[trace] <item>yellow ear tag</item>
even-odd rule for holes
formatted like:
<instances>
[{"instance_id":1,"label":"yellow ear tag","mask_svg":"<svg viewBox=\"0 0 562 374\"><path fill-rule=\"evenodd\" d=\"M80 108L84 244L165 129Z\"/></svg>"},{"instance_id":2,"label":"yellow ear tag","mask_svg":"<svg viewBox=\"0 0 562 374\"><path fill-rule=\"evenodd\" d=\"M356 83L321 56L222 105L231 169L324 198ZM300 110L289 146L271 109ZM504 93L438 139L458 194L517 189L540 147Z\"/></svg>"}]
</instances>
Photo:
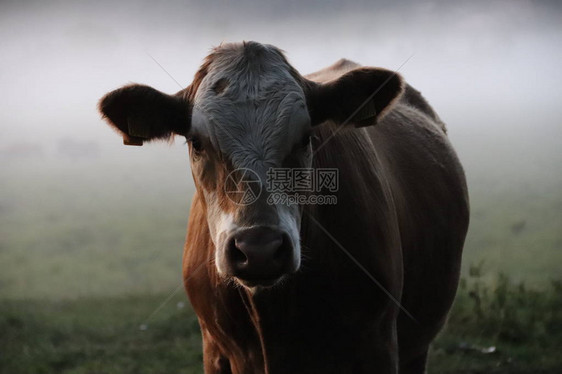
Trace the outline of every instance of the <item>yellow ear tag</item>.
<instances>
[{"instance_id":1,"label":"yellow ear tag","mask_svg":"<svg viewBox=\"0 0 562 374\"><path fill-rule=\"evenodd\" d=\"M123 138L123 144L129 146L142 146L143 144L143 139L136 137L135 137L124 135Z\"/></svg>"}]
</instances>

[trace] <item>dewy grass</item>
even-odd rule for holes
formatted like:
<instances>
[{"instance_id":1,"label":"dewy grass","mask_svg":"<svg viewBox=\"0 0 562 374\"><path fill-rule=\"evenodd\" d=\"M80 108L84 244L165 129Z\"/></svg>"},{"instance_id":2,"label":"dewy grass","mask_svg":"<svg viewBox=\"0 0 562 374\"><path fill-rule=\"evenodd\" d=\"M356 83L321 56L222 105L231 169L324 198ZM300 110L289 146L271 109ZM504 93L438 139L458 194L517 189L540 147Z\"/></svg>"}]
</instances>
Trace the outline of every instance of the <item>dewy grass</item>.
<instances>
[{"instance_id":1,"label":"dewy grass","mask_svg":"<svg viewBox=\"0 0 562 374\"><path fill-rule=\"evenodd\" d=\"M483 270L484 262L471 267L468 277L462 279L460 285L456 301L445 329L434 343L430 363L435 372L451 372L474 373L478 372L495 373L556 373L562 369L562 359L558 353L562 346L562 281L554 280L547 289L537 290L527 288L523 282L512 282L504 273L495 274L493 284L482 281L485 275Z\"/></svg>"}]
</instances>

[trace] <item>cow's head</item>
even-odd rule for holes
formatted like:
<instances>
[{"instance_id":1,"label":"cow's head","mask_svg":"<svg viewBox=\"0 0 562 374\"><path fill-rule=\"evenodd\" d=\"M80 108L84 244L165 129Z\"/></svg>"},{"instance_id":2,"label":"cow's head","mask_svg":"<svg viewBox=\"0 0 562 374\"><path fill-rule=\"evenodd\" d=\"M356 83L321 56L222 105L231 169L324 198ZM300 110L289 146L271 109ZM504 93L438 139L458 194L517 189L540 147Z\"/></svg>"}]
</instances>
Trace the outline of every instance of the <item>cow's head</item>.
<instances>
[{"instance_id":1,"label":"cow's head","mask_svg":"<svg viewBox=\"0 0 562 374\"><path fill-rule=\"evenodd\" d=\"M301 210L295 205L272 204L266 187L267 173L270 168L306 168L311 166L314 151L310 140L313 127L325 122L363 126L375 124L402 92L402 79L393 72L375 68L358 68L328 83L320 84L305 79L289 64L280 50L272 46L247 41L246 43L221 45L208 56L190 86L174 95L167 95L147 86L130 85L107 94L100 102L100 110L109 123L123 135L125 145L140 145L146 141L178 135L185 136L188 140L192 171L198 193L202 200L214 248L214 256L218 274L228 279L234 279L247 287L270 286L278 282L282 277L299 270L301 255L300 236Z\"/></svg>"}]
</instances>

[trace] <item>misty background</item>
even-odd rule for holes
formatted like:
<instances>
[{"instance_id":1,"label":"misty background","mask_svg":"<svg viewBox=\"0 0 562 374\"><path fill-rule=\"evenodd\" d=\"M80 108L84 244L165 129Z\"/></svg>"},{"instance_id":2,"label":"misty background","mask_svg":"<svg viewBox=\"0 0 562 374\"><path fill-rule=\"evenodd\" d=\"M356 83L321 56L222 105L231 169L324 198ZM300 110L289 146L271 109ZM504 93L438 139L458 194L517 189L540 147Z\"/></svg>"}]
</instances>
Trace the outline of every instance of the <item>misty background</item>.
<instances>
[{"instance_id":1,"label":"misty background","mask_svg":"<svg viewBox=\"0 0 562 374\"><path fill-rule=\"evenodd\" d=\"M273 44L286 51L289 61L303 74L314 72L344 57L365 65L397 69L413 87L419 89L448 126L450 137L466 169L472 206L472 219L464 257L464 273L474 264L482 263L488 274L506 273L513 279L526 281L538 287L559 275L562 258L562 154L560 150L562 108L560 60L562 56L562 7L555 1L394 2L390 1L202 1L179 2L150 1L130 2L1 1L0 15L0 298L66 298L78 296L170 291L181 282L181 255L193 187L185 143L179 136L173 144L158 143L137 147L123 147L121 139L101 120L95 105L105 93L134 81L171 94L188 85L210 48L222 42L250 40Z\"/></svg>"}]
</instances>

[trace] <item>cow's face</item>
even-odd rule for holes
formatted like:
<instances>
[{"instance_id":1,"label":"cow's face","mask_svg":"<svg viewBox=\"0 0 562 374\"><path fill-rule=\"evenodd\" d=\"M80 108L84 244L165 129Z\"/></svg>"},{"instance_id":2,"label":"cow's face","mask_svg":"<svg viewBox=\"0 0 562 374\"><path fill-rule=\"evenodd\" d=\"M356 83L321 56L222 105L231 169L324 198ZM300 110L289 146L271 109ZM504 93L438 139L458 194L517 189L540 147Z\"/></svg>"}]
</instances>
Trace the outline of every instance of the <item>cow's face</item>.
<instances>
[{"instance_id":1,"label":"cow's face","mask_svg":"<svg viewBox=\"0 0 562 374\"><path fill-rule=\"evenodd\" d=\"M230 44L216 48L197 74L193 84L172 97L148 87L133 85L108 93L100 103L100 109L111 124L122 132L126 144L142 144L143 140L168 137L172 134L184 135L188 140L193 177L204 207L212 242L217 273L226 279L234 279L245 287L272 286L285 276L298 270L300 265L300 237L301 209L295 205L275 204L269 199L268 172L276 168L309 168L312 164L313 151L310 139L313 126L330 120L338 124L352 123L359 126L374 124L402 91L402 81L396 74L382 69L360 69L349 72L337 80L324 84L314 83L303 78L292 68L277 48L251 42L242 44Z\"/></svg>"},{"instance_id":2,"label":"cow's face","mask_svg":"<svg viewBox=\"0 0 562 374\"><path fill-rule=\"evenodd\" d=\"M304 89L280 52L272 47L260 46L245 51L235 46L215 53L192 99L193 105L189 138L192 170L196 184L205 204L209 228L215 247L215 261L219 274L234 277L247 286L273 284L284 275L296 271L300 264L300 214L297 206L270 203L267 185L268 171L274 168L310 167L312 156L310 142L311 121L307 110Z\"/></svg>"}]
</instances>

